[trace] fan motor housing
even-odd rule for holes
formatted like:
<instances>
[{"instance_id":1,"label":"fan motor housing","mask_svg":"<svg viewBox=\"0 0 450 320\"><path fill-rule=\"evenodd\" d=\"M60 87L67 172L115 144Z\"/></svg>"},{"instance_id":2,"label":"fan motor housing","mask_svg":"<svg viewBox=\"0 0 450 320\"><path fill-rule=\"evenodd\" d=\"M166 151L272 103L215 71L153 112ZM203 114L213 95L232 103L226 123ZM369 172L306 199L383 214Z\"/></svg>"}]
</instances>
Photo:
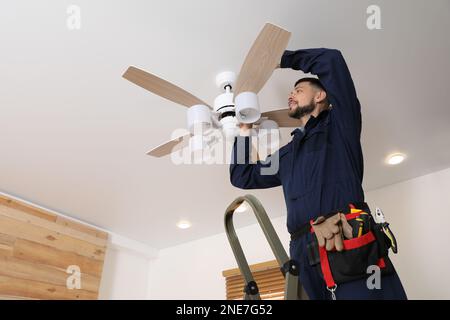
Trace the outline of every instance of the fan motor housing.
<instances>
[{"instance_id":1,"label":"fan motor housing","mask_svg":"<svg viewBox=\"0 0 450 320\"><path fill-rule=\"evenodd\" d=\"M235 107L233 100L234 95L230 92L226 92L217 96L214 102L214 111L217 112L222 113L230 111L234 111L234 107Z\"/></svg>"},{"instance_id":2,"label":"fan motor housing","mask_svg":"<svg viewBox=\"0 0 450 320\"><path fill-rule=\"evenodd\" d=\"M227 71L219 73L216 77L216 84L220 89L224 89L228 86L233 87L234 84L236 80L236 75L234 72L228 71Z\"/></svg>"},{"instance_id":3,"label":"fan motor housing","mask_svg":"<svg viewBox=\"0 0 450 320\"><path fill-rule=\"evenodd\" d=\"M226 92L216 97L214 104L214 110L218 115L218 119L222 127L222 129L226 137L232 137L237 135L238 131L238 122L235 116L235 106L233 100L234 96L232 92L230 92L230 88L226 88Z\"/></svg>"}]
</instances>

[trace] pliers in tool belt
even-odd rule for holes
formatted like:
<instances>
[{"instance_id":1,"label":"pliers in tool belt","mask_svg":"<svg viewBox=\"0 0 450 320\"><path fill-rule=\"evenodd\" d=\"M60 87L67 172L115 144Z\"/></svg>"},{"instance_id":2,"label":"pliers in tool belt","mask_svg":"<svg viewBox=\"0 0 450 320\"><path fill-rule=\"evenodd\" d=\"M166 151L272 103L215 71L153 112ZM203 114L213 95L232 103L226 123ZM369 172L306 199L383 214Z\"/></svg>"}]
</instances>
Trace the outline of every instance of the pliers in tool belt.
<instances>
[{"instance_id":1,"label":"pliers in tool belt","mask_svg":"<svg viewBox=\"0 0 450 320\"><path fill-rule=\"evenodd\" d=\"M377 224L381 224L383 230L387 237L390 239L391 243L392 251L396 254L398 251L397 242L395 237L389 227L389 223L386 222L385 217L381 209L377 207L376 210L374 219Z\"/></svg>"}]
</instances>

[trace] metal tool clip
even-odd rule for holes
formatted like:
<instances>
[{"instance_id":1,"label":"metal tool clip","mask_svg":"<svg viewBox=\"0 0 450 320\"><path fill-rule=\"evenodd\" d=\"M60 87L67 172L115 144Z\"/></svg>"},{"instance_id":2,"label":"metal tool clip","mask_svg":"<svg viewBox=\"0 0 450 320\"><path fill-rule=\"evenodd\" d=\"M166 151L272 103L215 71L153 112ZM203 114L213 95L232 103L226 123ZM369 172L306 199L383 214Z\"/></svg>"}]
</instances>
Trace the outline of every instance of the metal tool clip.
<instances>
[{"instance_id":1,"label":"metal tool clip","mask_svg":"<svg viewBox=\"0 0 450 320\"><path fill-rule=\"evenodd\" d=\"M376 210L375 214L374 219L377 224L381 224L384 232L391 242L391 246L392 250L395 254L398 252L397 242L395 237L389 227L389 223L386 222L385 217L381 209L377 207L376 206Z\"/></svg>"}]
</instances>

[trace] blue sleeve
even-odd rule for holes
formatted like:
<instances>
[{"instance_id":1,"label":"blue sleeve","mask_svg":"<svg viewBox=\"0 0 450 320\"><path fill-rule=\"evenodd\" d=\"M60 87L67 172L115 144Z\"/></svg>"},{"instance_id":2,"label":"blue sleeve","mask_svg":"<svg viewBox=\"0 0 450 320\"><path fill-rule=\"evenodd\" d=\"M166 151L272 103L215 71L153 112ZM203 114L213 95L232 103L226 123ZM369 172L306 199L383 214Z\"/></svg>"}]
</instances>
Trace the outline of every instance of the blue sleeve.
<instances>
[{"instance_id":1,"label":"blue sleeve","mask_svg":"<svg viewBox=\"0 0 450 320\"><path fill-rule=\"evenodd\" d=\"M340 51L333 49L320 48L316 49L304 49L293 51L286 50L282 57L280 68L290 68L317 75L324 88L326 89L329 101L332 105L331 112L338 121L338 125L342 128L348 129L359 137L361 130L361 109L352 78L345 61Z\"/></svg>"},{"instance_id":2,"label":"blue sleeve","mask_svg":"<svg viewBox=\"0 0 450 320\"><path fill-rule=\"evenodd\" d=\"M264 168L269 168L271 164L271 157L278 161L278 157L269 156L264 162L258 161L255 163L250 163L251 156L250 154L251 150L250 146L251 144L250 137L237 136L235 140L233 148L230 169L230 180L232 185L238 188L245 189L261 189L275 187L281 185L278 169L275 174L264 174Z\"/></svg>"}]
</instances>

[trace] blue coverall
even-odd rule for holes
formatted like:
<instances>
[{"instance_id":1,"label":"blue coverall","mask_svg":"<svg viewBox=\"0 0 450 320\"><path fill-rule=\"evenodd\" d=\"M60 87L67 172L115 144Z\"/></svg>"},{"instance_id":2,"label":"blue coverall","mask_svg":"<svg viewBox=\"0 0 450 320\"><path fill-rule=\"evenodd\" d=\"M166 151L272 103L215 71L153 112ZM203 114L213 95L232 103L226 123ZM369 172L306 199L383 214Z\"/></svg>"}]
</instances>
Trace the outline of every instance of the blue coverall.
<instances>
[{"instance_id":1,"label":"blue coverall","mask_svg":"<svg viewBox=\"0 0 450 320\"><path fill-rule=\"evenodd\" d=\"M250 156L249 137L237 136L234 144L232 160L230 167L230 179L233 186L243 189L258 189L282 186L287 208L287 228L291 234L312 219L352 203L364 202L364 192L362 188L363 172L363 156L360 142L361 126L361 108L349 70L340 51L332 49L319 48L292 51L286 50L282 57L280 67L293 69L317 75L325 89L332 108L321 112L317 117L311 116L307 122L303 131L297 128L291 133L293 137L291 141L277 151L279 162L279 169L276 174L268 175L261 174L261 168L270 166L271 159L276 159L273 153L263 162L249 163ZM339 284L335 293L338 299L406 299L406 295L398 275L395 271L393 275L381 276L381 289L367 289L366 279ZM309 234L290 242L290 256L300 265L300 280L310 299L331 299L331 294L326 288L325 283L316 270L308 265L306 246L314 235Z\"/></svg>"}]
</instances>

